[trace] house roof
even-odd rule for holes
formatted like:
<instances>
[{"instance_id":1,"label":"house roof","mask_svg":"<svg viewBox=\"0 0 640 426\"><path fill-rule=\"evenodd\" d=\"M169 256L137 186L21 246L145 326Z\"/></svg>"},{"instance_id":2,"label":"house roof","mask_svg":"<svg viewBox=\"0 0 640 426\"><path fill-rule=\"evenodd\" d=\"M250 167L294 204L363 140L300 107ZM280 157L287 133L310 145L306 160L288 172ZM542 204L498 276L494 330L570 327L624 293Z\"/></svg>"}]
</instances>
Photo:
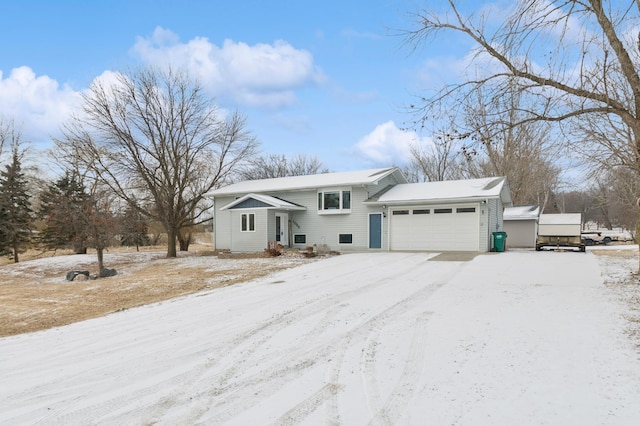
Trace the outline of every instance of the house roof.
<instances>
[{"instance_id":1,"label":"house roof","mask_svg":"<svg viewBox=\"0 0 640 426\"><path fill-rule=\"evenodd\" d=\"M370 184L374 185L387 176L394 174L397 180L402 183L407 182L404 176L396 166L390 168L370 169L366 170L318 174L314 175L297 176L267 179L243 181L220 188L209 193L212 196L245 194L252 193L289 191L318 188Z\"/></svg>"},{"instance_id":2,"label":"house roof","mask_svg":"<svg viewBox=\"0 0 640 426\"><path fill-rule=\"evenodd\" d=\"M536 205L529 205L527 206L518 206L508 207L504 209L503 218L505 220L535 220L539 218L540 212L540 207Z\"/></svg>"},{"instance_id":3,"label":"house roof","mask_svg":"<svg viewBox=\"0 0 640 426\"><path fill-rule=\"evenodd\" d=\"M399 184L369 199L366 203L377 204L395 204L442 201L443 202L464 199L477 199L500 198L507 205L511 203L511 198L506 178L502 177L445 181L417 183Z\"/></svg>"},{"instance_id":4,"label":"house roof","mask_svg":"<svg viewBox=\"0 0 640 426\"><path fill-rule=\"evenodd\" d=\"M306 207L302 206L283 200L279 198L261 194L250 193L242 197L237 199L221 208L221 210L229 209L244 202L249 199L253 199L261 202L270 206L265 208L276 208L282 210L306 210Z\"/></svg>"}]
</instances>

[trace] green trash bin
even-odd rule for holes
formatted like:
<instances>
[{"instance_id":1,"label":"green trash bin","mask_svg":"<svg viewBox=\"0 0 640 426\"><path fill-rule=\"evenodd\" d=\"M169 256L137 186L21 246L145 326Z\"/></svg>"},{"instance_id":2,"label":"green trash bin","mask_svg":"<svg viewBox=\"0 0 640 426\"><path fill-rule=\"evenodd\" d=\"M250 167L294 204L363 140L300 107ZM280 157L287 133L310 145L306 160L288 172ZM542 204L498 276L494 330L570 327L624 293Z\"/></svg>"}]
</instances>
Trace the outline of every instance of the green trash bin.
<instances>
[{"instance_id":1,"label":"green trash bin","mask_svg":"<svg viewBox=\"0 0 640 426\"><path fill-rule=\"evenodd\" d=\"M507 235L506 232L493 232L493 245L494 251L499 252L505 252L506 240Z\"/></svg>"}]
</instances>

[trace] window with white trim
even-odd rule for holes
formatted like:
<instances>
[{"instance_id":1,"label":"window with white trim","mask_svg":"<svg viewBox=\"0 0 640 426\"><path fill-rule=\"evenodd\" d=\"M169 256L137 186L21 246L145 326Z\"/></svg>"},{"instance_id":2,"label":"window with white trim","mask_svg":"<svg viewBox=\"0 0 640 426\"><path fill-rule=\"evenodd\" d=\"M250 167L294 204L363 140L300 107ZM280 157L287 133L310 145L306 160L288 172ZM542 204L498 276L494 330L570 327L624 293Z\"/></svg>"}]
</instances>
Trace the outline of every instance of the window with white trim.
<instances>
[{"instance_id":1,"label":"window with white trim","mask_svg":"<svg viewBox=\"0 0 640 426\"><path fill-rule=\"evenodd\" d=\"M241 215L241 231L244 232L251 232L255 231L255 214L253 213L245 213Z\"/></svg>"},{"instance_id":2,"label":"window with white trim","mask_svg":"<svg viewBox=\"0 0 640 426\"><path fill-rule=\"evenodd\" d=\"M351 213L351 189L332 189L318 192L318 214L328 214Z\"/></svg>"}]
</instances>

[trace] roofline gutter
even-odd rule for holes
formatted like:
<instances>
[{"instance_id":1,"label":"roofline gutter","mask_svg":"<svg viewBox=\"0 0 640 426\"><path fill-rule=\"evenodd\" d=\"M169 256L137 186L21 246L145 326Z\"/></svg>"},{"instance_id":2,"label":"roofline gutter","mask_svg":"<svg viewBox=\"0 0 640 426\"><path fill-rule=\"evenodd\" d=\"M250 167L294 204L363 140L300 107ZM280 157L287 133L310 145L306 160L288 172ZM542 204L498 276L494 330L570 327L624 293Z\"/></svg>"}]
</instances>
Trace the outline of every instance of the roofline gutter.
<instances>
[{"instance_id":1,"label":"roofline gutter","mask_svg":"<svg viewBox=\"0 0 640 426\"><path fill-rule=\"evenodd\" d=\"M409 205L432 204L448 203L457 204L472 202L480 203L487 200L492 199L501 199L500 195L493 196L474 197L462 198L448 198L424 200L411 200L389 201L364 201L363 204L368 205L377 205L398 206Z\"/></svg>"}]
</instances>

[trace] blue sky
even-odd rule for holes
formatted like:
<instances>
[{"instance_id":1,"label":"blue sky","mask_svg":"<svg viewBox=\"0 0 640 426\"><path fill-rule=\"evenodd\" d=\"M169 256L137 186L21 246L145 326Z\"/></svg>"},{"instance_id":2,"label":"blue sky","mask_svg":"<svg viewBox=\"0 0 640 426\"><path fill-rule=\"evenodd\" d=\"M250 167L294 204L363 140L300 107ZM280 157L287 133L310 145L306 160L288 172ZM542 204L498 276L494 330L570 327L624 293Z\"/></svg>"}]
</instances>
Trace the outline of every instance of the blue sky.
<instances>
[{"instance_id":1,"label":"blue sky","mask_svg":"<svg viewBox=\"0 0 640 426\"><path fill-rule=\"evenodd\" d=\"M187 0L43 1L3 1L0 31L0 113L22 126L23 138L40 149L50 146L51 136L57 134L60 125L77 106L78 95L97 77L129 67L167 64L187 68L198 77L221 108L240 111L247 116L249 128L259 140L262 152L291 155L301 153L316 156L331 170L338 171L402 164L407 158L409 144L429 136L400 130L413 118L405 109L422 90L440 85L466 53L452 41L412 52L395 33L397 29L409 29L415 26L410 14L418 10L419 2L395 0L358 1L241 1Z\"/></svg>"}]
</instances>

